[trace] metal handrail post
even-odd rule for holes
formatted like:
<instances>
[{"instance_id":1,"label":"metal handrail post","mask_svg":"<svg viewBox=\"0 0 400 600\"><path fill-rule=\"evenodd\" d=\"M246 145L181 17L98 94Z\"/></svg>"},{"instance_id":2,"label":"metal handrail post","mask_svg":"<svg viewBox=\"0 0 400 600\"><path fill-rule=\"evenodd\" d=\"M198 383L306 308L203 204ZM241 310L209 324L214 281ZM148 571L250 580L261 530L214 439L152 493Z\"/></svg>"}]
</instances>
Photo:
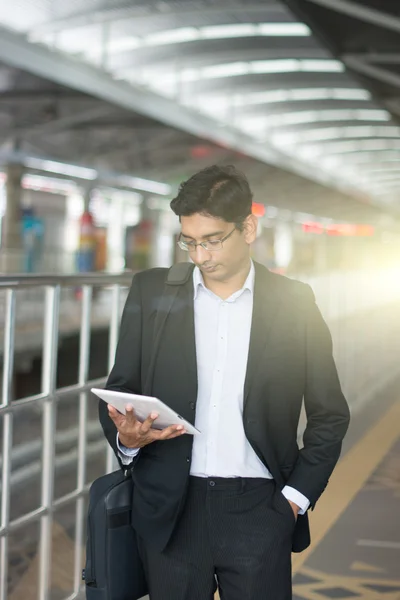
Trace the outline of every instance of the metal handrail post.
<instances>
[{"instance_id":1,"label":"metal handrail post","mask_svg":"<svg viewBox=\"0 0 400 600\"><path fill-rule=\"evenodd\" d=\"M60 300L60 285L46 287L45 301L42 383L42 391L47 396L43 404L43 435L42 478L41 503L46 512L41 516L40 529L39 600L49 600L50 596L51 581L52 539L54 471L55 445L55 406L53 395L56 388L57 355L58 347L59 308Z\"/></svg>"},{"instance_id":2,"label":"metal handrail post","mask_svg":"<svg viewBox=\"0 0 400 600\"><path fill-rule=\"evenodd\" d=\"M111 312L110 318L109 335L108 366L108 372L110 372L114 364L115 356L118 340L120 316L119 312L121 293L121 289L119 285L114 285L112 289ZM106 464L106 473L112 472L115 468L116 461L114 453L110 445L107 445Z\"/></svg>"},{"instance_id":3,"label":"metal handrail post","mask_svg":"<svg viewBox=\"0 0 400 600\"><path fill-rule=\"evenodd\" d=\"M74 593L78 594L81 586L81 577L83 557L83 543L85 500L82 494L85 487L86 473L87 443L87 407L88 391L83 391L79 397L79 413L78 446L77 485L77 493L81 494L77 499L76 504L75 552L74 569ZM80 336L79 367L78 383L83 386L87 383L89 372L90 342L91 327L92 287L85 284L82 289L81 331Z\"/></svg>"},{"instance_id":4,"label":"metal handrail post","mask_svg":"<svg viewBox=\"0 0 400 600\"><path fill-rule=\"evenodd\" d=\"M2 389L2 397L1 404L4 406L10 406L12 398L12 387L14 352L15 324L15 307L16 303L15 290L8 290L6 297L4 352ZM11 455L13 432L13 416L12 412L7 412L3 418L3 437L2 452L3 456L1 514L0 529L7 529L9 524L10 516L10 501ZM8 537L5 535L0 537L0 600L6 600L7 596L8 576Z\"/></svg>"}]
</instances>

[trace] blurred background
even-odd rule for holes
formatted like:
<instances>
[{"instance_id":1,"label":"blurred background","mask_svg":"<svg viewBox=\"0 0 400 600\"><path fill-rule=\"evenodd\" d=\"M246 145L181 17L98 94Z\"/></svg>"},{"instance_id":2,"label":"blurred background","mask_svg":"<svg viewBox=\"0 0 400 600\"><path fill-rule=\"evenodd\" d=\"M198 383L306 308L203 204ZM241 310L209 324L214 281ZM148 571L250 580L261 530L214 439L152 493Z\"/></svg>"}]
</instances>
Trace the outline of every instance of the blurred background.
<instances>
[{"instance_id":1,"label":"blurred background","mask_svg":"<svg viewBox=\"0 0 400 600\"><path fill-rule=\"evenodd\" d=\"M87 493L91 480L114 467L97 422L97 405L88 392L92 385L102 385L113 362L120 315L133 272L188 259L176 245L180 224L168 207L181 182L210 164L233 164L247 175L254 194L253 211L260 223L252 257L276 272L309 282L331 330L341 382L354 416L347 451L397 402L400 379L400 11L397 0L89 0L84 3L55 0L0 0L0 369L3 383L0 410L1 457L0 600L77 598L82 592L81 569L83 564ZM318 549L319 564L295 566L295 598L400 598L400 525L394 510L400 494L400 419L390 419L394 429L377 440L364 477L341 510L349 523ZM367 511L350 503L371 477L382 494ZM383 531L368 534L379 546L357 544L373 521L381 519ZM338 539L350 549L344 556L338 549ZM325 577L335 578L322 594ZM384 463L386 476L375 479Z\"/></svg>"}]
</instances>

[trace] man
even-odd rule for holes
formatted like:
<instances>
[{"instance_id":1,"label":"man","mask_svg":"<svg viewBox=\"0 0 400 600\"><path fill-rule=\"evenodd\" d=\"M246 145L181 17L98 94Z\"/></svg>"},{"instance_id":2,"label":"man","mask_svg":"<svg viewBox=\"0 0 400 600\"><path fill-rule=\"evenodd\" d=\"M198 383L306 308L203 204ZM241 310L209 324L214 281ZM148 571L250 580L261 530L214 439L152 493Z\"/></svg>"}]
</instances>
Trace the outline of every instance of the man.
<instances>
[{"instance_id":1,"label":"man","mask_svg":"<svg viewBox=\"0 0 400 600\"><path fill-rule=\"evenodd\" d=\"M184 182L170 206L181 222L180 247L186 251L196 266L187 282L181 286L160 335L150 393L164 401L202 432L192 437L176 425L160 431L151 427L158 415L153 414L139 424L130 406L126 416L100 401L100 417L106 435L121 464L131 464L134 483L133 520L148 581L151 600L211 600L218 584L221 600L287 600L291 598L291 551L301 551L310 544L307 509L315 506L340 455L341 444L349 423L349 409L342 394L332 354L331 337L308 286L272 273L250 259L250 247L256 237L257 221L252 214L252 195L246 178L233 167L211 166ZM153 349L155 315L160 305L168 269L154 269L135 275L123 315L115 363L106 388L142 394ZM303 396L308 420L301 451L297 444L297 430Z\"/></svg>"}]
</instances>

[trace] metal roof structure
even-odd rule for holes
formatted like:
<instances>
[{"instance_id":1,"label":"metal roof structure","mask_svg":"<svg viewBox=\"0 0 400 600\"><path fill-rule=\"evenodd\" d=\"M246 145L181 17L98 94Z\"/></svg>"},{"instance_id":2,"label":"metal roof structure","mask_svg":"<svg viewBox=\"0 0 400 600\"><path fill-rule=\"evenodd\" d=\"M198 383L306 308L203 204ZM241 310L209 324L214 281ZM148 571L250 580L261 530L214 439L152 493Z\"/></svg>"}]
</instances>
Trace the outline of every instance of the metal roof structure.
<instances>
[{"instance_id":1,"label":"metal roof structure","mask_svg":"<svg viewBox=\"0 0 400 600\"><path fill-rule=\"evenodd\" d=\"M226 161L249 165L246 157L253 158L261 187L270 174L277 188L289 181L291 190L303 182L302 207L321 209L322 184L337 190L325 195L326 215L330 211L377 213L366 202L391 211L397 209L394 179L382 175L380 168L394 167L400 158L400 129L388 106L347 68L348 60L338 55L319 30L313 36L314 24L304 17L310 6L319 9L333 0L292 0L290 10L282 0L136 0L89 0L84 5L76 0L67 3L56 0L19 0L0 11L0 119L3 152L39 154L70 161L76 156L90 167L126 172L136 172L162 180L187 170L193 157L197 164ZM311 185L313 199L306 200ZM356 4L339 0L334 4Z\"/></svg>"},{"instance_id":2,"label":"metal roof structure","mask_svg":"<svg viewBox=\"0 0 400 600\"><path fill-rule=\"evenodd\" d=\"M392 115L392 120L398 125L400 117L400 3L396 0L284 0L296 16L308 24L321 42L331 50L333 56L344 64L350 76L371 94L371 98L383 109ZM376 130L376 136L371 135L366 139L351 138L348 161L359 164L371 172L371 190L381 196L382 200L398 203L400 188L400 140L397 126L388 133L388 129Z\"/></svg>"}]
</instances>

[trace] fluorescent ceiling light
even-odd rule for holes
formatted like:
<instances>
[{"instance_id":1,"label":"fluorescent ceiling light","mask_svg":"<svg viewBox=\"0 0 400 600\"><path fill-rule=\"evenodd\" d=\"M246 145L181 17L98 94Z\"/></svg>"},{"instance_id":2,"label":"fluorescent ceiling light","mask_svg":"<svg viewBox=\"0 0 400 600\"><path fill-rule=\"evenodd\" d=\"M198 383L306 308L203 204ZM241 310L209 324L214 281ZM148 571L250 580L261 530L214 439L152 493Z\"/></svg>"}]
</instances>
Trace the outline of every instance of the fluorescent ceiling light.
<instances>
[{"instance_id":1,"label":"fluorescent ceiling light","mask_svg":"<svg viewBox=\"0 0 400 600\"><path fill-rule=\"evenodd\" d=\"M181 43L193 41L199 39L199 34L197 29L193 27L186 27L172 30L168 30L150 34L143 38L143 45L154 46L170 44Z\"/></svg>"},{"instance_id":2,"label":"fluorescent ceiling light","mask_svg":"<svg viewBox=\"0 0 400 600\"><path fill-rule=\"evenodd\" d=\"M31 168L78 178L83 179L93 180L97 178L99 174L96 170L84 167L51 161L32 157L28 157L25 161L25 166ZM128 187L139 190L146 191L162 195L169 195L171 192L171 187L167 184L160 182L124 175L114 175L110 174L109 178L114 179L117 185Z\"/></svg>"},{"instance_id":3,"label":"fluorescent ceiling light","mask_svg":"<svg viewBox=\"0 0 400 600\"><path fill-rule=\"evenodd\" d=\"M25 165L30 168L69 176L87 180L94 180L99 176L95 169L88 168L75 165L67 164L54 161L44 160L36 158L27 158L25 161Z\"/></svg>"},{"instance_id":4,"label":"fluorescent ceiling light","mask_svg":"<svg viewBox=\"0 0 400 600\"><path fill-rule=\"evenodd\" d=\"M369 171L371 173L390 173L394 171L398 172L400 175L400 166L396 164L393 164L393 165L385 167L381 166L377 168L370 168ZM373 166L377 166L375 162ZM400 156L398 160L400 163Z\"/></svg>"},{"instance_id":5,"label":"fluorescent ceiling light","mask_svg":"<svg viewBox=\"0 0 400 600\"><path fill-rule=\"evenodd\" d=\"M269 36L311 36L311 31L305 24L301 23L294 23L263 23L259 24L259 29L262 35Z\"/></svg>"},{"instance_id":6,"label":"fluorescent ceiling light","mask_svg":"<svg viewBox=\"0 0 400 600\"><path fill-rule=\"evenodd\" d=\"M303 111L266 116L244 117L237 121L243 129L255 130L260 130L260 128L271 129L293 125L297 125L309 123L316 123L326 121L355 121L359 120L368 121L385 121L391 118L390 114L384 110L322 110L318 111Z\"/></svg>"},{"instance_id":7,"label":"fluorescent ceiling light","mask_svg":"<svg viewBox=\"0 0 400 600\"><path fill-rule=\"evenodd\" d=\"M76 184L72 181L59 178L53 178L42 175L28 174L24 174L22 181L22 186L24 189L43 190L50 191L54 193L65 193L69 194L75 192L77 188Z\"/></svg>"},{"instance_id":8,"label":"fluorescent ceiling light","mask_svg":"<svg viewBox=\"0 0 400 600\"><path fill-rule=\"evenodd\" d=\"M275 103L279 103L288 101L289 93L287 90L275 90L268 92L260 92L236 95L232 99L232 104L235 106L243 106L260 104Z\"/></svg>"},{"instance_id":9,"label":"fluorescent ceiling light","mask_svg":"<svg viewBox=\"0 0 400 600\"><path fill-rule=\"evenodd\" d=\"M170 185L163 183L144 179L135 177L133 177L133 187L140 190L145 191L151 192L162 195L168 195L171 193L171 189Z\"/></svg>"},{"instance_id":10,"label":"fluorescent ceiling light","mask_svg":"<svg viewBox=\"0 0 400 600\"><path fill-rule=\"evenodd\" d=\"M160 182L145 179L136 177L126 176L118 176L117 181L118 179L119 184L124 186L133 188L138 190L145 191L161 195L169 195L171 192L171 187L167 184Z\"/></svg>"},{"instance_id":11,"label":"fluorescent ceiling light","mask_svg":"<svg viewBox=\"0 0 400 600\"><path fill-rule=\"evenodd\" d=\"M200 70L195 68L190 68L192 69L185 69L180 72L179 75L181 81L195 81L201 77Z\"/></svg>"},{"instance_id":12,"label":"fluorescent ceiling light","mask_svg":"<svg viewBox=\"0 0 400 600\"><path fill-rule=\"evenodd\" d=\"M337 88L339 89L332 89L333 98L347 100L371 100L371 94L366 90L354 88L355 89L349 88L341 88L343 89Z\"/></svg>"},{"instance_id":13,"label":"fluorescent ceiling light","mask_svg":"<svg viewBox=\"0 0 400 600\"><path fill-rule=\"evenodd\" d=\"M367 151L374 152L388 150L400 150L400 140L390 140L384 139L382 140L350 141L341 141L317 145L309 145L301 146L301 148L293 147L291 149L296 152L312 152L314 156L322 156L327 157L330 155L338 155L356 153ZM351 160L356 163L358 159L350 159L346 155L346 161Z\"/></svg>"},{"instance_id":14,"label":"fluorescent ceiling light","mask_svg":"<svg viewBox=\"0 0 400 600\"><path fill-rule=\"evenodd\" d=\"M196 69L191 68L179 70L169 71L160 68L152 69L146 69L146 78L150 86L153 79L160 77L166 77L173 74L177 77L185 81L194 81L200 79L204 79L230 77L238 76L250 73L256 74L306 72L339 72L344 69L343 64L338 61L329 59L323 61L319 60L317 61L290 59L280 59L278 60L263 60L247 62L235 62L218 64ZM139 79L136 68L131 67L118 70L117 75L130 74L135 78ZM318 63L318 70L316 67L314 63Z\"/></svg>"},{"instance_id":15,"label":"fluorescent ceiling light","mask_svg":"<svg viewBox=\"0 0 400 600\"><path fill-rule=\"evenodd\" d=\"M255 73L274 73L297 72L299 69L299 62L295 59L281 59L279 60L265 60L253 61L248 63L250 72Z\"/></svg>"},{"instance_id":16,"label":"fluorescent ceiling light","mask_svg":"<svg viewBox=\"0 0 400 600\"><path fill-rule=\"evenodd\" d=\"M400 150L357 150L354 153L346 153L345 158L346 162L356 164L369 165L372 167L382 164L400 162ZM322 160L326 161L337 160L340 155L332 155L328 156L324 156Z\"/></svg>"},{"instance_id":17,"label":"fluorescent ceiling light","mask_svg":"<svg viewBox=\"0 0 400 600\"><path fill-rule=\"evenodd\" d=\"M141 42L140 38L136 38L132 36L128 37L125 37L113 39L108 42L107 52L112 54L125 52L136 49L142 46L142 42ZM100 47L99 50L99 55L100 53Z\"/></svg>"},{"instance_id":18,"label":"fluorescent ceiling light","mask_svg":"<svg viewBox=\"0 0 400 600\"><path fill-rule=\"evenodd\" d=\"M301 65L301 70L308 72L343 72L345 68L343 63L339 61L333 60L311 60L308 59L299 61Z\"/></svg>"},{"instance_id":19,"label":"fluorescent ceiling light","mask_svg":"<svg viewBox=\"0 0 400 600\"><path fill-rule=\"evenodd\" d=\"M171 44L179 44L201 40L220 39L267 36L276 37L305 37L311 35L311 31L305 24L293 22L294 23L249 23L227 24L211 26L197 27L185 27L152 33L141 37L124 37L116 39L111 39L109 43L109 52L113 54L147 46L159 46ZM30 38L34 41L44 41L45 37L40 39Z\"/></svg>"},{"instance_id":20,"label":"fluorescent ceiling light","mask_svg":"<svg viewBox=\"0 0 400 600\"><path fill-rule=\"evenodd\" d=\"M307 131L289 132L275 135L273 140L280 145L299 144L310 142L332 140L339 140L345 138L361 138L365 137L378 138L400 138L400 128L392 126L353 126L351 127L339 127L311 129Z\"/></svg>"},{"instance_id":21,"label":"fluorescent ceiling light","mask_svg":"<svg viewBox=\"0 0 400 600\"><path fill-rule=\"evenodd\" d=\"M330 59L322 60L309 60L287 59L281 59L277 60L265 60L253 61L249 63L249 70L253 73L278 73L301 72L340 72L344 71L344 65L339 61Z\"/></svg>"},{"instance_id":22,"label":"fluorescent ceiling light","mask_svg":"<svg viewBox=\"0 0 400 600\"><path fill-rule=\"evenodd\" d=\"M208 66L201 69L201 77L207 79L211 78L230 77L243 75L248 73L249 68L248 63L244 62L236 62L232 63Z\"/></svg>"},{"instance_id":23,"label":"fluorescent ceiling light","mask_svg":"<svg viewBox=\"0 0 400 600\"><path fill-rule=\"evenodd\" d=\"M198 33L200 37L208 39L237 38L251 36L257 36L258 32L258 26L255 24L244 24L220 25L199 28Z\"/></svg>"},{"instance_id":24,"label":"fluorescent ceiling light","mask_svg":"<svg viewBox=\"0 0 400 600\"><path fill-rule=\"evenodd\" d=\"M372 139L374 140L333 142L325 145L320 149L325 153L339 153L372 151L373 152L390 150L388 151L400 150L400 140L380 139Z\"/></svg>"},{"instance_id":25,"label":"fluorescent ceiling light","mask_svg":"<svg viewBox=\"0 0 400 600\"><path fill-rule=\"evenodd\" d=\"M366 121L371 120L387 121L391 119L391 116L389 112L385 110L381 110L361 109L362 110L355 111L357 120L364 120Z\"/></svg>"},{"instance_id":26,"label":"fluorescent ceiling light","mask_svg":"<svg viewBox=\"0 0 400 600\"><path fill-rule=\"evenodd\" d=\"M249 93L237 94L233 96L218 96L218 98L223 98L234 106L245 106L261 104L271 104L289 102L323 100L364 100L366 101L371 99L371 95L365 90L346 88L300 88L298 89L279 89L275 90ZM207 101L209 97L204 97Z\"/></svg>"},{"instance_id":27,"label":"fluorescent ceiling light","mask_svg":"<svg viewBox=\"0 0 400 600\"><path fill-rule=\"evenodd\" d=\"M299 153L299 157L302 159L312 159L317 158L320 154L319 148L317 147L309 146L305 146L300 149Z\"/></svg>"}]
</instances>

